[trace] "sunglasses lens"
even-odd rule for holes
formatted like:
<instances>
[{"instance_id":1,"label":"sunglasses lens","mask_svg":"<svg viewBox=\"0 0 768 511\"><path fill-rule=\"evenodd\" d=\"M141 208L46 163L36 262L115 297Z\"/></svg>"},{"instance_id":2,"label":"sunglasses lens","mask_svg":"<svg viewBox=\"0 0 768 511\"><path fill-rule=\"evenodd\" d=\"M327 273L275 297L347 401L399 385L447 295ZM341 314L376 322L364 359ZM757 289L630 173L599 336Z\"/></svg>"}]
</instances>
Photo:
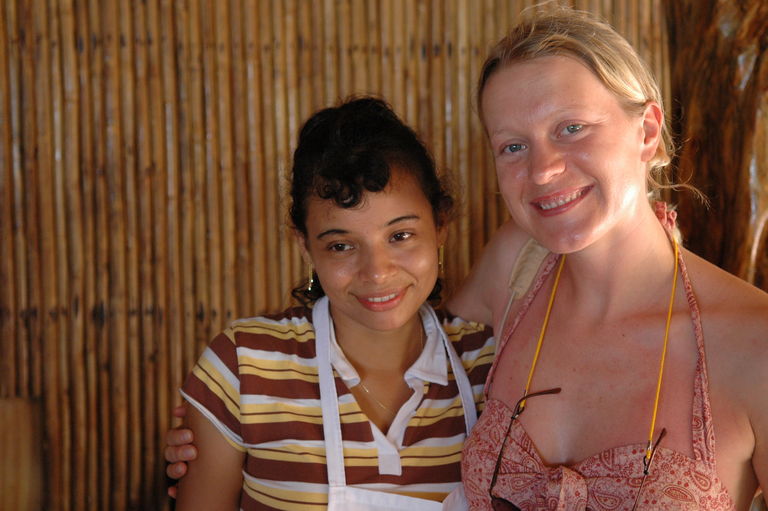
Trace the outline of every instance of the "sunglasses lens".
<instances>
[{"instance_id":1,"label":"sunglasses lens","mask_svg":"<svg viewBox=\"0 0 768 511\"><path fill-rule=\"evenodd\" d=\"M494 511L520 511L520 508L506 500L501 498L492 496L491 499L491 506Z\"/></svg>"}]
</instances>

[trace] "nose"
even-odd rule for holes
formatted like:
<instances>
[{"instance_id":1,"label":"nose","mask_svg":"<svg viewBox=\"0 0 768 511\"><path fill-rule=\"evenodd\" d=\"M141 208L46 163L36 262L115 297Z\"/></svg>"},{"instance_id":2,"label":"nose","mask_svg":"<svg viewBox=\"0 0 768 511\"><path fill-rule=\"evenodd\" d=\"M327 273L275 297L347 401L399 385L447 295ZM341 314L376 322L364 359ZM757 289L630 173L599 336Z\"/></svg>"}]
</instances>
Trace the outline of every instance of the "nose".
<instances>
[{"instance_id":1,"label":"nose","mask_svg":"<svg viewBox=\"0 0 768 511\"><path fill-rule=\"evenodd\" d=\"M361 279L377 283L382 283L387 281L396 271L396 265L392 256L389 252L386 247L378 246L366 248L362 253L362 258L360 267Z\"/></svg>"},{"instance_id":2,"label":"nose","mask_svg":"<svg viewBox=\"0 0 768 511\"><path fill-rule=\"evenodd\" d=\"M546 184L558 175L564 172L566 166L564 157L560 151L551 144L541 142L532 145L529 151L529 175L532 181L538 185Z\"/></svg>"}]
</instances>

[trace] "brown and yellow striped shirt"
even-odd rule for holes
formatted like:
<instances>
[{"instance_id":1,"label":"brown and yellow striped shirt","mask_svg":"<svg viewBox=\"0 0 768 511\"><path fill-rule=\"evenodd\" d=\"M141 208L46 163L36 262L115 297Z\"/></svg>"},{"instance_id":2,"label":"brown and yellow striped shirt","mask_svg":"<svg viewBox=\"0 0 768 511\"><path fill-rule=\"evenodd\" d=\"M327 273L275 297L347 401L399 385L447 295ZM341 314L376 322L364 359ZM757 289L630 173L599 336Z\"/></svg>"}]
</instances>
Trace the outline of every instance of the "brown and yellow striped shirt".
<instances>
[{"instance_id":1,"label":"brown and yellow striped shirt","mask_svg":"<svg viewBox=\"0 0 768 511\"><path fill-rule=\"evenodd\" d=\"M184 396L212 421L233 446L246 452L241 508L247 511L269 509L294 510L321 510L327 507L327 478L314 331L310 308L296 307L278 314L235 321L230 328L216 337L200 358L181 390ZM434 357L441 367L419 373L442 373L445 385L424 379L424 397L401 431L389 431L385 439L368 420L348 389L349 374L334 365L341 423L347 485L440 500L460 483L460 456L466 433L460 396L447 358ZM437 312L442 325L466 369L479 411L483 405L483 386L495 352L491 329ZM401 468L400 475L380 474L379 447L394 434L397 439Z\"/></svg>"}]
</instances>

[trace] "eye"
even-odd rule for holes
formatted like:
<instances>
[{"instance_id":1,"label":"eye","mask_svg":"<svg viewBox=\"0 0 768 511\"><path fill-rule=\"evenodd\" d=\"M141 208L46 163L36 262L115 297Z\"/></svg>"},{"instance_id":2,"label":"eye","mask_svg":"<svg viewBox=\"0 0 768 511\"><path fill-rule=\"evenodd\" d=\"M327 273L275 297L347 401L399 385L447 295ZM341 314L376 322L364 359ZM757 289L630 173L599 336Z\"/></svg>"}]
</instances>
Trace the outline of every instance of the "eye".
<instances>
[{"instance_id":1,"label":"eye","mask_svg":"<svg viewBox=\"0 0 768 511\"><path fill-rule=\"evenodd\" d=\"M352 250L352 245L347 243L337 242L338 243L333 243L329 245L328 245L327 249L332 252L341 252L345 251Z\"/></svg>"},{"instance_id":2,"label":"eye","mask_svg":"<svg viewBox=\"0 0 768 511\"><path fill-rule=\"evenodd\" d=\"M502 148L502 152L509 153L515 153L525 149L527 146L524 144L518 143L514 143L512 144L506 145Z\"/></svg>"},{"instance_id":3,"label":"eye","mask_svg":"<svg viewBox=\"0 0 768 511\"><path fill-rule=\"evenodd\" d=\"M404 241L408 239L413 236L413 233L409 232L402 231L400 232L395 233L391 236L392 241Z\"/></svg>"},{"instance_id":4,"label":"eye","mask_svg":"<svg viewBox=\"0 0 768 511\"><path fill-rule=\"evenodd\" d=\"M565 127L562 131L561 133L564 134L574 134L579 132L583 130L584 126L582 124L574 123L575 124L570 124L566 126Z\"/></svg>"}]
</instances>

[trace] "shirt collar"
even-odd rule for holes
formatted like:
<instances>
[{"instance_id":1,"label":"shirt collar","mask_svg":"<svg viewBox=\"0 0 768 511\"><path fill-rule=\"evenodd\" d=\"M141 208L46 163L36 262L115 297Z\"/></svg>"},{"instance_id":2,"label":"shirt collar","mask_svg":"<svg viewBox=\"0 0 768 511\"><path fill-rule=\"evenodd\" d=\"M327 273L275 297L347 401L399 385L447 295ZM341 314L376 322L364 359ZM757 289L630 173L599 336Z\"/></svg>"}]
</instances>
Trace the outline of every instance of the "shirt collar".
<instances>
[{"instance_id":1,"label":"shirt collar","mask_svg":"<svg viewBox=\"0 0 768 511\"><path fill-rule=\"evenodd\" d=\"M435 314L430 314L431 306L424 304L419 311L426 336L425 346L421 354L411 367L407 369L404 376L410 387L417 380L444 385L448 384L447 369L447 356L443 341L444 332L435 318ZM356 370L348 360L337 342L332 328L331 331L331 363L333 367L348 386L353 387L360 383L360 377Z\"/></svg>"}]
</instances>

